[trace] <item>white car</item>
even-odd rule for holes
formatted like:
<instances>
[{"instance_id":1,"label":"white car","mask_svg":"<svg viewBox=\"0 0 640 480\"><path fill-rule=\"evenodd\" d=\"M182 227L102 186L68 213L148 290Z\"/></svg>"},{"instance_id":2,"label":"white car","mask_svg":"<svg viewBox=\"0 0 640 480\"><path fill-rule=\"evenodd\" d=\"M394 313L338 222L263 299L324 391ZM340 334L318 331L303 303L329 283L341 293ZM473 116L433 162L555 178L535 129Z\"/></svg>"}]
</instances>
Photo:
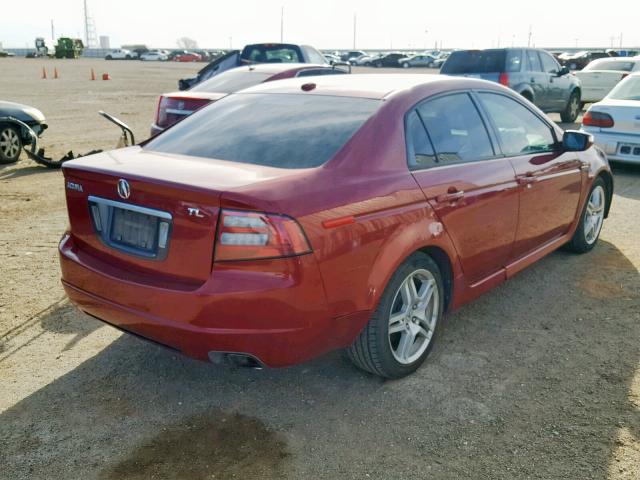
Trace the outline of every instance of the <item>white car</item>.
<instances>
[{"instance_id":1,"label":"white car","mask_svg":"<svg viewBox=\"0 0 640 480\"><path fill-rule=\"evenodd\" d=\"M140 56L140 60L145 61L167 61L168 59L168 55L159 51L149 51L144 53Z\"/></svg>"},{"instance_id":2,"label":"white car","mask_svg":"<svg viewBox=\"0 0 640 480\"><path fill-rule=\"evenodd\" d=\"M107 60L124 59L128 60L133 59L138 57L136 53L126 49L114 49L105 56L106 61Z\"/></svg>"},{"instance_id":3,"label":"white car","mask_svg":"<svg viewBox=\"0 0 640 480\"><path fill-rule=\"evenodd\" d=\"M618 83L618 82L631 73L640 71L640 57L631 57L629 58L619 57L606 58L598 59L591 62L582 70L574 73L582 81L582 88L581 103L588 103L596 102L604 98Z\"/></svg>"},{"instance_id":4,"label":"white car","mask_svg":"<svg viewBox=\"0 0 640 480\"><path fill-rule=\"evenodd\" d=\"M583 117L582 130L593 135L596 144L604 150L610 160L640 164L640 72L630 74L623 80L601 101L590 106Z\"/></svg>"}]
</instances>

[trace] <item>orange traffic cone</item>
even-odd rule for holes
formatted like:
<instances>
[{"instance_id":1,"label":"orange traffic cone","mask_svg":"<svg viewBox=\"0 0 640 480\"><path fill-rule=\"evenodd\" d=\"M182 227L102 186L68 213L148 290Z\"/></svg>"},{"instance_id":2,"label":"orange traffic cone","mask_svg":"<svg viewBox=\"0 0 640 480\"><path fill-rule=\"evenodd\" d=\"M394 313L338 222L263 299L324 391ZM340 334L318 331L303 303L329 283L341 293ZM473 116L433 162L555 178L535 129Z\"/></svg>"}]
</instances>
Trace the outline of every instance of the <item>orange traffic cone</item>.
<instances>
[{"instance_id":1,"label":"orange traffic cone","mask_svg":"<svg viewBox=\"0 0 640 480\"><path fill-rule=\"evenodd\" d=\"M57 69L58 68L54 67L54 79L58 79L59 78Z\"/></svg>"},{"instance_id":2,"label":"orange traffic cone","mask_svg":"<svg viewBox=\"0 0 640 480\"><path fill-rule=\"evenodd\" d=\"M95 73L93 68L91 68L91 75L90 79L91 81L95 81L96 79Z\"/></svg>"},{"instance_id":3,"label":"orange traffic cone","mask_svg":"<svg viewBox=\"0 0 640 480\"><path fill-rule=\"evenodd\" d=\"M47 79L47 72L45 67L43 67L42 70L42 77L40 78L44 79Z\"/></svg>"},{"instance_id":4,"label":"orange traffic cone","mask_svg":"<svg viewBox=\"0 0 640 480\"><path fill-rule=\"evenodd\" d=\"M108 73L103 73L102 78L102 80L110 80L110 77Z\"/></svg>"}]
</instances>

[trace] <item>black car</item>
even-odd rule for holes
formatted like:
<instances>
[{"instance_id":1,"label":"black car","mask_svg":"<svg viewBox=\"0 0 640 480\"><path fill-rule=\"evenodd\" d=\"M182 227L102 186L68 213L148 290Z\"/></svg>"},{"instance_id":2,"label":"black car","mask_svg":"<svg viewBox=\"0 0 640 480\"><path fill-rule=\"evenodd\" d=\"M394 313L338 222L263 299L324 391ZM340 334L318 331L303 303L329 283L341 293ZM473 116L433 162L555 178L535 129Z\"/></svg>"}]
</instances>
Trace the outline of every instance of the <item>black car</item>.
<instances>
[{"instance_id":1,"label":"black car","mask_svg":"<svg viewBox=\"0 0 640 480\"><path fill-rule=\"evenodd\" d=\"M244 65L263 63L310 63L323 65L328 63L324 55L312 46L275 43L248 44L242 51L233 50L217 58L200 70L196 77L179 80L179 90L186 90L197 84L229 69Z\"/></svg>"},{"instance_id":2,"label":"black car","mask_svg":"<svg viewBox=\"0 0 640 480\"><path fill-rule=\"evenodd\" d=\"M588 64L593 60L601 58L610 57L611 55L604 51L583 51L575 54L571 56L565 57L561 60L563 66L567 66L571 70L581 70Z\"/></svg>"},{"instance_id":3,"label":"black car","mask_svg":"<svg viewBox=\"0 0 640 480\"><path fill-rule=\"evenodd\" d=\"M371 65L375 67L400 67L399 60L407 57L407 55L400 53L389 53L381 56L371 61Z\"/></svg>"},{"instance_id":4,"label":"black car","mask_svg":"<svg viewBox=\"0 0 640 480\"><path fill-rule=\"evenodd\" d=\"M29 145L32 141L31 135L26 125L39 137L47 127L44 115L36 108L12 102L0 101L0 163L11 163L17 161L20 155L23 145Z\"/></svg>"}]
</instances>

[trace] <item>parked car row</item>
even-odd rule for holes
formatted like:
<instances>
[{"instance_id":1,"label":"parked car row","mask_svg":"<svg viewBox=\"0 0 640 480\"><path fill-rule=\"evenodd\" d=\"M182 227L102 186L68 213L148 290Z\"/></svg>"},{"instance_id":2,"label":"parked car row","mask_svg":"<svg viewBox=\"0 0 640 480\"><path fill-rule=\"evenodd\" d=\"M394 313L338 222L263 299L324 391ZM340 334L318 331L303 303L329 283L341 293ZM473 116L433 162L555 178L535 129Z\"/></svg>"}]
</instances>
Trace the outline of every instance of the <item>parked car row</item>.
<instances>
[{"instance_id":1,"label":"parked car row","mask_svg":"<svg viewBox=\"0 0 640 480\"><path fill-rule=\"evenodd\" d=\"M218 51L194 50L195 51L183 50L164 50L160 49L156 50L133 50L121 48L112 50L105 56L105 60L133 60L138 59L144 61L168 61L191 62L196 62L211 61L225 53Z\"/></svg>"}]
</instances>

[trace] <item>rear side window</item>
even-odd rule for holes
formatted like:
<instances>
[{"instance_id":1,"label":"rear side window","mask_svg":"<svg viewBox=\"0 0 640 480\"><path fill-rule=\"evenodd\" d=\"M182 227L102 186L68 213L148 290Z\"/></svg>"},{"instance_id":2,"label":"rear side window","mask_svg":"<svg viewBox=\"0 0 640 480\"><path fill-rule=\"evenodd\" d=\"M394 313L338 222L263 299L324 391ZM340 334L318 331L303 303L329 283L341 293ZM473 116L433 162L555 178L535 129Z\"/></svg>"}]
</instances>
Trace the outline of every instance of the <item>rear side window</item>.
<instances>
[{"instance_id":1,"label":"rear side window","mask_svg":"<svg viewBox=\"0 0 640 480\"><path fill-rule=\"evenodd\" d=\"M437 161L435 155L432 145L421 120L415 110L409 113L406 123L407 149L408 162L410 169L418 169L425 168L437 165Z\"/></svg>"},{"instance_id":2,"label":"rear side window","mask_svg":"<svg viewBox=\"0 0 640 480\"><path fill-rule=\"evenodd\" d=\"M503 72L505 67L506 50L469 50L467 51L456 51L451 54L441 69L441 73L446 74L487 73Z\"/></svg>"},{"instance_id":3,"label":"rear side window","mask_svg":"<svg viewBox=\"0 0 640 480\"><path fill-rule=\"evenodd\" d=\"M333 157L338 151L379 107L382 102L373 99L296 94L236 94L224 98L198 111L156 137L143 147L147 150L283 168L309 168L321 165Z\"/></svg>"},{"instance_id":4,"label":"rear side window","mask_svg":"<svg viewBox=\"0 0 640 480\"><path fill-rule=\"evenodd\" d=\"M555 140L550 127L524 106L517 102L503 95L488 93L479 93L482 103L497 129L497 132L503 152L507 156L515 156L540 152L555 151Z\"/></svg>"},{"instance_id":5,"label":"rear side window","mask_svg":"<svg viewBox=\"0 0 640 480\"><path fill-rule=\"evenodd\" d=\"M215 93L232 93L256 85L265 81L274 74L252 71L244 69L238 70L233 69L222 73L214 77L191 88L190 91L197 91Z\"/></svg>"},{"instance_id":6,"label":"rear side window","mask_svg":"<svg viewBox=\"0 0 640 480\"><path fill-rule=\"evenodd\" d=\"M538 56L537 52L533 50L528 50L526 51L528 62L528 71L539 72L543 71L541 63Z\"/></svg>"},{"instance_id":7,"label":"rear side window","mask_svg":"<svg viewBox=\"0 0 640 480\"><path fill-rule=\"evenodd\" d=\"M441 165L479 160L492 157L494 153L486 128L476 108L467 93L460 93L441 97L427 101L418 106L417 110L424 124L433 143L437 156L436 164Z\"/></svg>"},{"instance_id":8,"label":"rear side window","mask_svg":"<svg viewBox=\"0 0 640 480\"><path fill-rule=\"evenodd\" d=\"M523 61L522 50L509 50L506 57L506 62L505 71L510 72L520 72L522 65Z\"/></svg>"}]
</instances>

